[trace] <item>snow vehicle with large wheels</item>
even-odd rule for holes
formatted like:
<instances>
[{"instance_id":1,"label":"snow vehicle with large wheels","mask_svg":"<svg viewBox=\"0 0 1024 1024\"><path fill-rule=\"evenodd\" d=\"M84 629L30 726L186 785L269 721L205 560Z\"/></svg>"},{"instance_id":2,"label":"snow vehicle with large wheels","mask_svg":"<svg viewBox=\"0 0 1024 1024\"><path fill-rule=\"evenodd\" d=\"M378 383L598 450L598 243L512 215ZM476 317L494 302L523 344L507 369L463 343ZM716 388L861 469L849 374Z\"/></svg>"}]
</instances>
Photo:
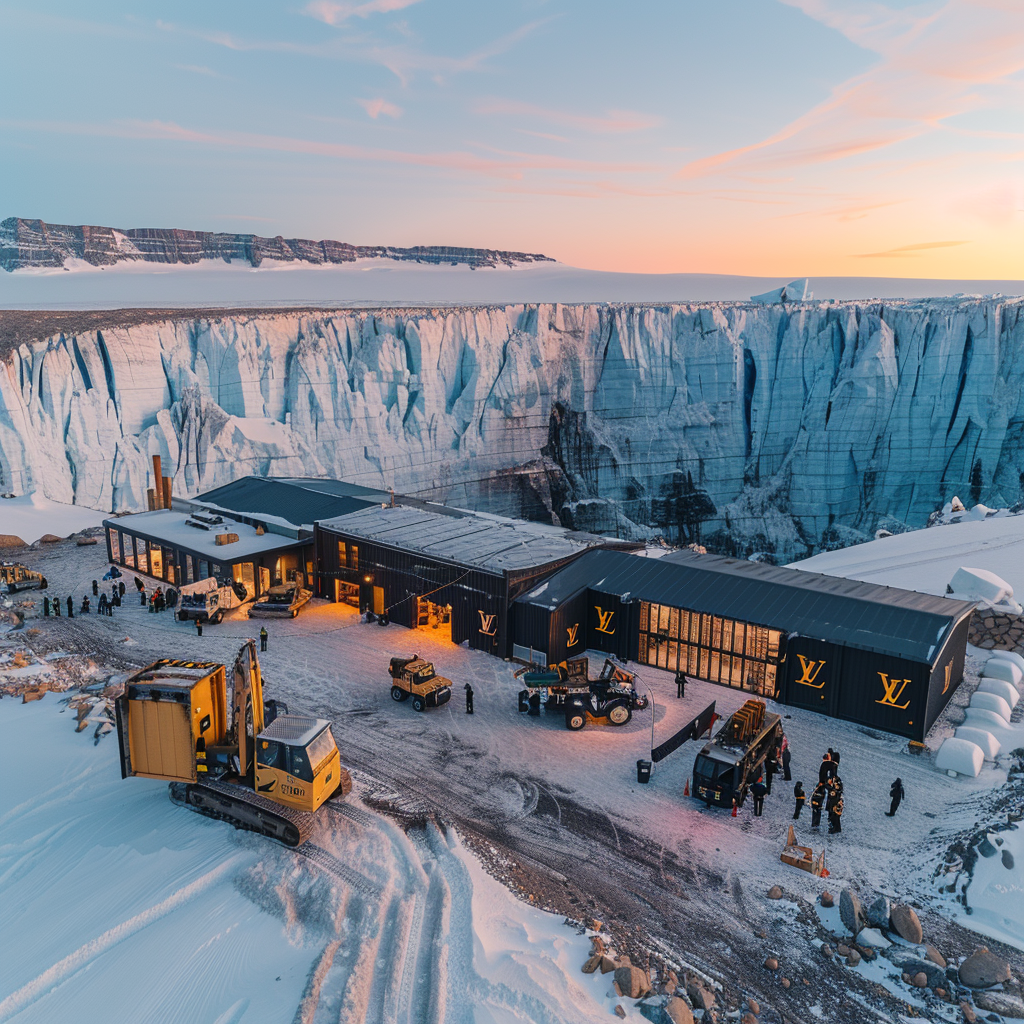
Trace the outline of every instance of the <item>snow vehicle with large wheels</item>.
<instances>
[{"instance_id":1,"label":"snow vehicle with large wheels","mask_svg":"<svg viewBox=\"0 0 1024 1024\"><path fill-rule=\"evenodd\" d=\"M436 674L433 664L414 655L410 658L396 657L391 658L388 671L392 681L391 696L395 702L403 702L411 697L414 710L421 713L428 708L439 707L451 700L452 684L450 680Z\"/></svg>"},{"instance_id":2,"label":"snow vehicle with large wheels","mask_svg":"<svg viewBox=\"0 0 1024 1024\"><path fill-rule=\"evenodd\" d=\"M240 606L250 598L243 582L235 581L229 584L223 584L212 576L195 583L185 585L179 589L179 605L177 615L178 619L183 622L191 620L199 622L217 624L222 621L226 612Z\"/></svg>"},{"instance_id":3,"label":"snow vehicle with large wheels","mask_svg":"<svg viewBox=\"0 0 1024 1024\"><path fill-rule=\"evenodd\" d=\"M0 565L0 592L5 591L10 594L30 589L47 589L47 581L42 574L21 564L3 561Z\"/></svg>"},{"instance_id":4,"label":"snow vehicle with large wheels","mask_svg":"<svg viewBox=\"0 0 1024 1024\"><path fill-rule=\"evenodd\" d=\"M351 790L351 778L343 766L328 720L277 712L281 702L263 700L262 678L254 640L244 643L229 674L224 664L162 659L130 677L114 706L122 777L137 776L169 781L171 800L209 816L274 838L289 846L300 846L310 834L317 810L330 798L345 797Z\"/></svg>"},{"instance_id":5,"label":"snow vehicle with large wheels","mask_svg":"<svg viewBox=\"0 0 1024 1024\"><path fill-rule=\"evenodd\" d=\"M249 611L250 618L263 616L295 618L299 612L312 598L312 592L300 586L297 581L271 587L266 594L258 598Z\"/></svg>"},{"instance_id":6,"label":"snow vehicle with large wheels","mask_svg":"<svg viewBox=\"0 0 1024 1024\"><path fill-rule=\"evenodd\" d=\"M607 658L598 679L589 679L589 662L587 657L578 657L546 670L539 671L526 667L516 672L526 688L519 692L519 710L530 715L538 715L541 708L564 715L566 728L574 732L585 727L588 717L605 721L614 726L622 726L629 723L634 712L648 707L648 697L637 692L634 675Z\"/></svg>"}]
</instances>

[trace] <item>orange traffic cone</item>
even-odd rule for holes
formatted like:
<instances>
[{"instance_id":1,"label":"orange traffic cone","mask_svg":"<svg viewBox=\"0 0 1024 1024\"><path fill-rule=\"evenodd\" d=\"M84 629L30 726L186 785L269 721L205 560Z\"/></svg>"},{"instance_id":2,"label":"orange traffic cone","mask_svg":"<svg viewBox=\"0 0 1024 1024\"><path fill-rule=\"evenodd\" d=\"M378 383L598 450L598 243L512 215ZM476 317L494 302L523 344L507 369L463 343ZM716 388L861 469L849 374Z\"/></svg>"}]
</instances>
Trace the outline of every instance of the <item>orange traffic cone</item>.
<instances>
[{"instance_id":1,"label":"orange traffic cone","mask_svg":"<svg viewBox=\"0 0 1024 1024\"><path fill-rule=\"evenodd\" d=\"M736 803L734 799L732 806L731 817L738 817L738 808Z\"/></svg>"},{"instance_id":2,"label":"orange traffic cone","mask_svg":"<svg viewBox=\"0 0 1024 1024\"><path fill-rule=\"evenodd\" d=\"M688 779L687 779L684 786L684 796L687 797L690 795L689 784Z\"/></svg>"}]
</instances>

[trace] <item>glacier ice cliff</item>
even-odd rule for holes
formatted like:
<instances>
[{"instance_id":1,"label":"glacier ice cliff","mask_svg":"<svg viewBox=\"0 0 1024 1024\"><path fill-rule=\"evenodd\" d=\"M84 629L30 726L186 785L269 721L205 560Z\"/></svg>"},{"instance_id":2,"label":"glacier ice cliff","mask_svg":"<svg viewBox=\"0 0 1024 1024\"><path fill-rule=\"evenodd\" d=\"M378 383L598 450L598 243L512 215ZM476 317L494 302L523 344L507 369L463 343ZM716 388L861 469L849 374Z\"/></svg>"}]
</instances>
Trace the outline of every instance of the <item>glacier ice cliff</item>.
<instances>
[{"instance_id":1,"label":"glacier ice cliff","mask_svg":"<svg viewBox=\"0 0 1024 1024\"><path fill-rule=\"evenodd\" d=\"M63 313L58 330L40 313L35 328L0 346L0 488L111 510L143 507L150 454L160 454L177 494L193 494L247 474L338 477L458 504L625 536L659 536L743 555L758 552L782 560L861 539L878 527L923 526L931 512L954 494L999 506L1021 501L1024 459L1024 299L962 299L797 304L545 305L439 309L147 313L139 315Z\"/></svg>"}]
</instances>

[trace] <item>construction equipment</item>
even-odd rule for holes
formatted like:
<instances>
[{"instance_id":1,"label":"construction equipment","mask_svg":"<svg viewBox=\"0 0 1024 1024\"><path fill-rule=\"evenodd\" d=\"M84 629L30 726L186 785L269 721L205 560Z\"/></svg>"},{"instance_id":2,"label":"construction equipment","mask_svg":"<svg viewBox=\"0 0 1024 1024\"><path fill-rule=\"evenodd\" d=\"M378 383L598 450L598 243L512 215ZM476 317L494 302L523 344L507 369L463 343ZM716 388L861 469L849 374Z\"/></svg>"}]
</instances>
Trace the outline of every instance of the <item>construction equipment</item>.
<instances>
[{"instance_id":1,"label":"construction equipment","mask_svg":"<svg viewBox=\"0 0 1024 1024\"><path fill-rule=\"evenodd\" d=\"M288 617L293 618L297 616L300 609L308 603L312 596L312 592L301 587L298 582L290 582L285 584L271 587L267 593L259 598L249 610L249 616Z\"/></svg>"},{"instance_id":2,"label":"construction equipment","mask_svg":"<svg viewBox=\"0 0 1024 1024\"><path fill-rule=\"evenodd\" d=\"M263 700L262 677L253 639L243 645L229 674L224 664L163 659L130 677L115 704L122 778L137 776L169 781L171 800L238 827L272 837L289 846L300 846L309 835L318 809L330 797L343 797L351 791L351 778L343 766L328 720L277 713L279 702Z\"/></svg>"},{"instance_id":3,"label":"construction equipment","mask_svg":"<svg viewBox=\"0 0 1024 1024\"><path fill-rule=\"evenodd\" d=\"M414 655L410 658L394 657L390 659L389 674L392 680L391 695L394 701L403 702L411 696L413 709L420 713L431 707L439 707L451 700L452 684L450 680L435 673L434 665Z\"/></svg>"},{"instance_id":4,"label":"construction equipment","mask_svg":"<svg viewBox=\"0 0 1024 1024\"><path fill-rule=\"evenodd\" d=\"M574 731L581 729L586 725L588 715L596 719L602 719L615 726L625 725L631 720L633 711L646 709L649 697L638 693L635 687L635 676L607 658L598 679L589 679L589 658L582 656L540 672L526 667L515 672L526 688L519 692L519 711L538 715L540 707L564 714L567 728Z\"/></svg>"},{"instance_id":5,"label":"construction equipment","mask_svg":"<svg viewBox=\"0 0 1024 1024\"><path fill-rule=\"evenodd\" d=\"M30 589L47 589L47 582L42 574L21 564L4 561L0 565L0 584L5 585L6 592L11 594Z\"/></svg>"},{"instance_id":6,"label":"construction equipment","mask_svg":"<svg viewBox=\"0 0 1024 1024\"><path fill-rule=\"evenodd\" d=\"M223 584L214 577L209 577L203 580L180 587L179 594L178 620L182 622L192 620L204 623L209 622L216 624L222 621L226 612L240 606L248 600L248 591L243 583L236 581L230 584Z\"/></svg>"},{"instance_id":7,"label":"construction equipment","mask_svg":"<svg viewBox=\"0 0 1024 1024\"><path fill-rule=\"evenodd\" d=\"M706 744L696 758L691 793L694 798L708 804L726 807L743 804L749 787L759 777L767 754L781 742L783 734L781 716L766 712L766 702L751 699L726 720L712 741Z\"/></svg>"}]
</instances>

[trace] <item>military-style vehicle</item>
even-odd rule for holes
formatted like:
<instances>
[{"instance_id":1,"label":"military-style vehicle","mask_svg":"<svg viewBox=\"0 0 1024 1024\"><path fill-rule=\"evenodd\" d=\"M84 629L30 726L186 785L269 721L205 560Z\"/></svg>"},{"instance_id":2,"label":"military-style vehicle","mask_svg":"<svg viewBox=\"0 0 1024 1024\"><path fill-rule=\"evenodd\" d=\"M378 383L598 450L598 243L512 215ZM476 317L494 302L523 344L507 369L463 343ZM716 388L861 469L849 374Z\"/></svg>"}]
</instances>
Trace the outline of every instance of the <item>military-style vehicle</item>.
<instances>
[{"instance_id":1,"label":"military-style vehicle","mask_svg":"<svg viewBox=\"0 0 1024 1024\"><path fill-rule=\"evenodd\" d=\"M715 737L704 746L695 760L691 795L702 802L724 807L743 804L750 786L759 778L767 755L783 740L782 718L777 714L767 713L765 701L750 699L727 719Z\"/></svg>"},{"instance_id":2,"label":"military-style vehicle","mask_svg":"<svg viewBox=\"0 0 1024 1024\"><path fill-rule=\"evenodd\" d=\"M410 658L396 657L390 659L389 674L392 680L391 693L392 699L397 702L403 702L411 697L414 710L422 712L431 707L439 707L451 700L452 684L450 680L436 674L433 664L414 655Z\"/></svg>"},{"instance_id":3,"label":"military-style vehicle","mask_svg":"<svg viewBox=\"0 0 1024 1024\"><path fill-rule=\"evenodd\" d=\"M598 679L589 679L589 662L587 657L578 657L546 670L520 669L516 674L526 688L519 692L519 711L536 716L543 705L545 711L563 714L567 728L574 731L584 728L589 717L606 720L610 725L621 726L630 722L634 711L646 709L649 697L637 693L634 676L607 658Z\"/></svg>"},{"instance_id":4,"label":"military-style vehicle","mask_svg":"<svg viewBox=\"0 0 1024 1024\"><path fill-rule=\"evenodd\" d=\"M29 589L47 589L47 582L42 574L19 563L5 562L0 563L0 592L5 591L10 594Z\"/></svg>"},{"instance_id":5,"label":"military-style vehicle","mask_svg":"<svg viewBox=\"0 0 1024 1024\"><path fill-rule=\"evenodd\" d=\"M259 616L295 618L299 612L311 599L312 592L301 587L297 581L273 586L251 606L249 613L250 617Z\"/></svg>"}]
</instances>

